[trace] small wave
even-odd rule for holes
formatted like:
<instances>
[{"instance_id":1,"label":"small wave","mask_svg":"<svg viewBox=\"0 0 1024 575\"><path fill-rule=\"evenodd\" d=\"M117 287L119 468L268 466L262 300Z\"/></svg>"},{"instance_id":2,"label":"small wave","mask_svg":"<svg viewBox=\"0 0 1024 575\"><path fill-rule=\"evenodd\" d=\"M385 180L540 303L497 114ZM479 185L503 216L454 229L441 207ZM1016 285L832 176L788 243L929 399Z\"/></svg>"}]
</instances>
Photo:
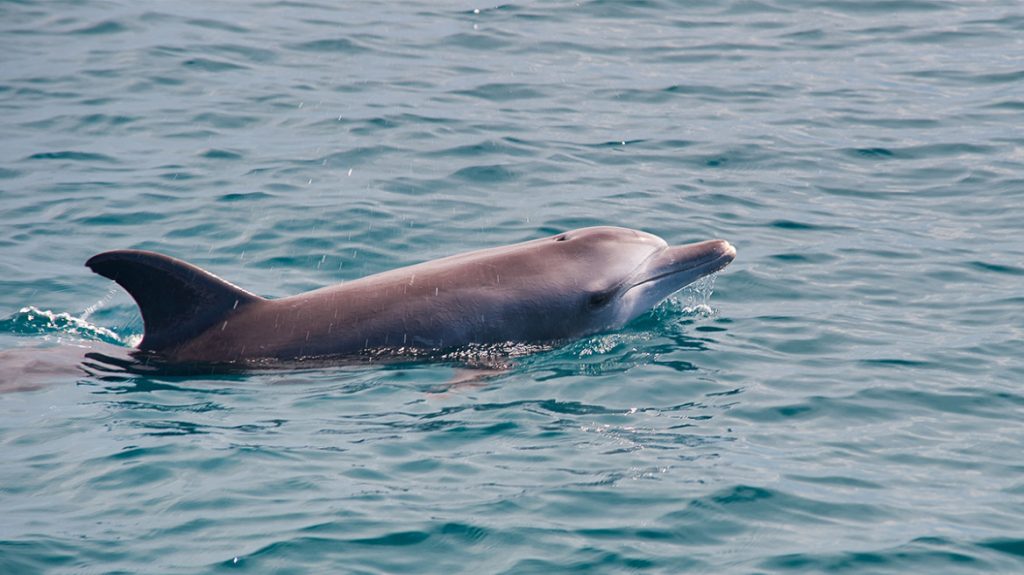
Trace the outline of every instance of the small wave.
<instances>
[{"instance_id":1,"label":"small wave","mask_svg":"<svg viewBox=\"0 0 1024 575\"><path fill-rule=\"evenodd\" d=\"M64 150L53 152L42 152L33 154L27 157L28 160L65 160L91 162L117 163L116 159L108 155L72 150Z\"/></svg>"},{"instance_id":2,"label":"small wave","mask_svg":"<svg viewBox=\"0 0 1024 575\"><path fill-rule=\"evenodd\" d=\"M108 328L93 324L83 318L74 316L65 312L57 313L47 310L42 310L33 306L28 306L21 309L7 318L0 320L0 333L7 333L21 335L66 335L93 341L98 341L125 346L132 346L131 337L122 337Z\"/></svg>"}]
</instances>

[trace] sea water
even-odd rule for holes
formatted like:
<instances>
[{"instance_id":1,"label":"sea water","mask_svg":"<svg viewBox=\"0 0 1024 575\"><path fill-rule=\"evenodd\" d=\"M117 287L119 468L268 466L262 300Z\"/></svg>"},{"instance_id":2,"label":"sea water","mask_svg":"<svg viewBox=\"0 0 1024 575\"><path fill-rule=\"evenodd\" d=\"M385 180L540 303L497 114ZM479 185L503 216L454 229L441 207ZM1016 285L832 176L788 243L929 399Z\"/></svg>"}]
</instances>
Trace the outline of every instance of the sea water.
<instances>
[{"instance_id":1,"label":"sea water","mask_svg":"<svg viewBox=\"0 0 1024 575\"><path fill-rule=\"evenodd\" d=\"M128 2L117 0L0 3L0 380L0 573L623 573L1021 573L1024 565L1024 10L1018 1L776 0L513 2ZM738 247L738 259L708 284L682 292L622 330L515 357L501 372L467 380L457 361L327 367L187 377L118 373L80 363L82 349L97 345L126 350L143 334L138 311L126 293L81 265L93 254L122 247L157 250L195 263L261 296L283 296L458 252L527 240L586 225L621 225L656 233L673 244L722 237Z\"/></svg>"}]
</instances>

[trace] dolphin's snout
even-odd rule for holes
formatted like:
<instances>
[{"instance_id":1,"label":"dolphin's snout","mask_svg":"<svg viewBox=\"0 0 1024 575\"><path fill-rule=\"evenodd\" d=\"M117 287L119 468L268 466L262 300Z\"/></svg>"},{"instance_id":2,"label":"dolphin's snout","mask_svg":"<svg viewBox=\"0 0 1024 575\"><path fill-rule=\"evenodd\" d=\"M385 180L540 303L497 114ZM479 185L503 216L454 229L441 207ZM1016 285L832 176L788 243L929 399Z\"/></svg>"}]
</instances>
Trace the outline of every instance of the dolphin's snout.
<instances>
[{"instance_id":1,"label":"dolphin's snout","mask_svg":"<svg viewBox=\"0 0 1024 575\"><path fill-rule=\"evenodd\" d=\"M725 264L731 263L735 259L737 252L734 246L726 240L714 240L718 245L718 250L721 255L719 256L725 260Z\"/></svg>"},{"instance_id":2,"label":"dolphin's snout","mask_svg":"<svg viewBox=\"0 0 1024 575\"><path fill-rule=\"evenodd\" d=\"M691 244L673 247L668 250L671 255L671 265L680 269L710 266L717 270L723 268L734 260L736 256L736 248L726 240L715 239Z\"/></svg>"},{"instance_id":3,"label":"dolphin's snout","mask_svg":"<svg viewBox=\"0 0 1024 575\"><path fill-rule=\"evenodd\" d=\"M711 240L709 243L711 248L709 256L709 273L713 273L722 269L728 265L735 259L737 252L734 246L725 240Z\"/></svg>"},{"instance_id":4,"label":"dolphin's snout","mask_svg":"<svg viewBox=\"0 0 1024 575\"><path fill-rule=\"evenodd\" d=\"M736 257L736 248L724 240L706 240L698 243L667 247L644 263L629 289L657 282L665 286L663 297L702 277L712 274L728 266Z\"/></svg>"},{"instance_id":5,"label":"dolphin's snout","mask_svg":"<svg viewBox=\"0 0 1024 575\"><path fill-rule=\"evenodd\" d=\"M736 254L736 250L734 246L725 240L721 240L724 245L723 247L725 255L733 259L735 259Z\"/></svg>"}]
</instances>

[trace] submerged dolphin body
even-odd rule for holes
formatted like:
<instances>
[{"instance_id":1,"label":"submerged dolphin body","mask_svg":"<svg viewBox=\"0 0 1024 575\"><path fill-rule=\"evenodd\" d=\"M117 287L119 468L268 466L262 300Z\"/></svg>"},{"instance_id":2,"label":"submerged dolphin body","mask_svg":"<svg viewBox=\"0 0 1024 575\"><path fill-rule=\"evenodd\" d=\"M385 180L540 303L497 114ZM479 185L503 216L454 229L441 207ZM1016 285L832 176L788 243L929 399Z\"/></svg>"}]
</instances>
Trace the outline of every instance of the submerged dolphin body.
<instances>
[{"instance_id":1,"label":"submerged dolphin body","mask_svg":"<svg viewBox=\"0 0 1024 575\"><path fill-rule=\"evenodd\" d=\"M722 269L735 258L735 250L727 241L715 240L673 247L655 235L624 228L593 226L537 240L465 253L398 269L280 299L263 299L186 262L153 252L122 250L97 254L85 264L95 272L119 283L134 299L140 308L145 332L139 350L155 352L173 363L227 363L355 356L385 351L413 354L468 346L513 343L556 343L619 328L691 282Z\"/></svg>"}]
</instances>

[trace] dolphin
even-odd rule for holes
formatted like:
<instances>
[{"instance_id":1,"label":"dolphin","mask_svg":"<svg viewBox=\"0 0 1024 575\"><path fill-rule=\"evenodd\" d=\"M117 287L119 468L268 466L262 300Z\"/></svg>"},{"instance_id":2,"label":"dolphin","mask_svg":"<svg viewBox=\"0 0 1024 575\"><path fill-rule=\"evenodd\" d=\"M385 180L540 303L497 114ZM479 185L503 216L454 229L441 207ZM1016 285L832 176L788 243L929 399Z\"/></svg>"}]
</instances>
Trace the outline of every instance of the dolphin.
<instances>
[{"instance_id":1,"label":"dolphin","mask_svg":"<svg viewBox=\"0 0 1024 575\"><path fill-rule=\"evenodd\" d=\"M236 364L368 356L382 352L400 355L415 355L479 345L559 343L620 328L693 281L721 270L735 259L736 249L723 239L673 246L651 233L616 227L589 227L565 232L554 236L450 256L279 299L268 299L255 295L189 263L156 252L120 250L97 254L85 263L93 271L120 284L138 304L144 323L144 335L137 349L153 353L171 363Z\"/></svg>"}]
</instances>

